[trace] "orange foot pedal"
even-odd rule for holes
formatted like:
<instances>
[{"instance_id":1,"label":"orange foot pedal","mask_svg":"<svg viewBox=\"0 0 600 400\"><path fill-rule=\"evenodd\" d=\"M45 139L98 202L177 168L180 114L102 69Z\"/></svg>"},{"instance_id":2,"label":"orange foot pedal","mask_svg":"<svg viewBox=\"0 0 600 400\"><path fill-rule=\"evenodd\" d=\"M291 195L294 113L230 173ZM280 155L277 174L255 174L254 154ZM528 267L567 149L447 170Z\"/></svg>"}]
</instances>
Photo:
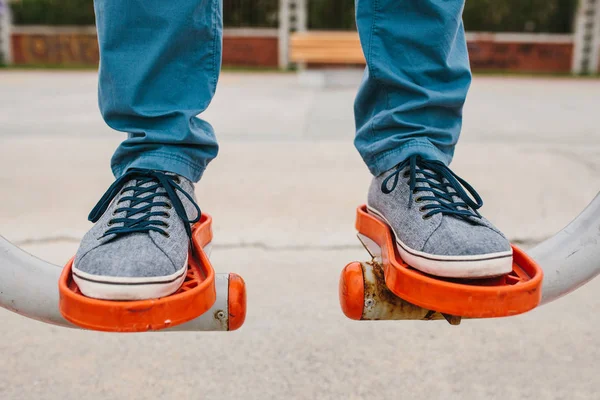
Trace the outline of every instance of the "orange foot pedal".
<instances>
[{"instance_id":1,"label":"orange foot pedal","mask_svg":"<svg viewBox=\"0 0 600 400\"><path fill-rule=\"evenodd\" d=\"M374 259L367 263L352 262L342 272L340 283L340 303L345 314L353 319L446 319L451 323L457 323L461 320L453 317L484 318L510 316L526 312L536 307L541 299L542 269L518 247L513 246L513 269L511 273L496 278L470 280L435 277L421 272L404 263L397 251L393 234L387 224L367 212L365 205L357 209L356 226L359 238Z\"/></svg>"},{"instance_id":2,"label":"orange foot pedal","mask_svg":"<svg viewBox=\"0 0 600 400\"><path fill-rule=\"evenodd\" d=\"M169 328L197 318L211 308L217 299L214 271L205 250L212 240L211 216L203 214L200 221L192 228L192 249L190 253L188 271L184 282L177 292L169 296L162 298L134 301L117 301L94 299L82 295L72 277L73 258L69 261L63 270L59 280L59 309L64 318L76 325L86 329L115 332L141 332ZM241 277L235 274L228 274L229 292L222 295L228 300L229 324L224 330L233 330L239 328L244 320L246 308L245 285Z\"/></svg>"}]
</instances>

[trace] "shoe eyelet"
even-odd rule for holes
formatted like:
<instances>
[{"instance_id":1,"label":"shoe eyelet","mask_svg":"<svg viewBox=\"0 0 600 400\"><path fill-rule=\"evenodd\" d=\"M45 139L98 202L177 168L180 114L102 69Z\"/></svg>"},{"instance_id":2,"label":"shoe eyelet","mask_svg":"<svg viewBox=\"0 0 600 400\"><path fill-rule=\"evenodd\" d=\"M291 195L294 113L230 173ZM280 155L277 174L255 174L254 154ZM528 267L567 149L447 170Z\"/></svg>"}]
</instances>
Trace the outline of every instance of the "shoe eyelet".
<instances>
[{"instance_id":1,"label":"shoe eyelet","mask_svg":"<svg viewBox=\"0 0 600 400\"><path fill-rule=\"evenodd\" d=\"M425 211L424 206L420 207L419 210L420 212L424 212Z\"/></svg>"},{"instance_id":2,"label":"shoe eyelet","mask_svg":"<svg viewBox=\"0 0 600 400\"><path fill-rule=\"evenodd\" d=\"M176 176L173 180L178 184L182 183L181 182L180 178Z\"/></svg>"},{"instance_id":3,"label":"shoe eyelet","mask_svg":"<svg viewBox=\"0 0 600 400\"><path fill-rule=\"evenodd\" d=\"M431 218L431 216L429 215L423 215L422 218L423 220L427 220Z\"/></svg>"},{"instance_id":4,"label":"shoe eyelet","mask_svg":"<svg viewBox=\"0 0 600 400\"><path fill-rule=\"evenodd\" d=\"M161 232L162 235L167 238L170 238L170 234L166 232Z\"/></svg>"},{"instance_id":5,"label":"shoe eyelet","mask_svg":"<svg viewBox=\"0 0 600 400\"><path fill-rule=\"evenodd\" d=\"M419 203L423 201L421 197L419 197L414 200L416 201L414 202Z\"/></svg>"},{"instance_id":6,"label":"shoe eyelet","mask_svg":"<svg viewBox=\"0 0 600 400\"><path fill-rule=\"evenodd\" d=\"M167 206L164 206L168 209L172 209L173 208L172 205L171 205L167 203Z\"/></svg>"},{"instance_id":7,"label":"shoe eyelet","mask_svg":"<svg viewBox=\"0 0 600 400\"><path fill-rule=\"evenodd\" d=\"M107 226L112 226L114 224L113 220L109 220L107 224Z\"/></svg>"},{"instance_id":8,"label":"shoe eyelet","mask_svg":"<svg viewBox=\"0 0 600 400\"><path fill-rule=\"evenodd\" d=\"M410 175L411 174L407 171L403 173L403 177L406 178L408 178Z\"/></svg>"}]
</instances>

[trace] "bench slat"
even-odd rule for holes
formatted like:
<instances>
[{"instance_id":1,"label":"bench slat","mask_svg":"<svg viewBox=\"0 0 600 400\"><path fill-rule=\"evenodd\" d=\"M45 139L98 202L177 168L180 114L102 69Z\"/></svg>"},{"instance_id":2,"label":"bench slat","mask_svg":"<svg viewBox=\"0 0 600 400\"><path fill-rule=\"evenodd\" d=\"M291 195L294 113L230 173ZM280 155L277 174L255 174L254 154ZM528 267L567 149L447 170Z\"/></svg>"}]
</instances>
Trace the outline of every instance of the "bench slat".
<instances>
[{"instance_id":1,"label":"bench slat","mask_svg":"<svg viewBox=\"0 0 600 400\"><path fill-rule=\"evenodd\" d=\"M305 63L360 64L365 64L365 59L361 47L359 38L357 32L315 31L309 32L293 33L290 39L290 57L292 61Z\"/></svg>"}]
</instances>

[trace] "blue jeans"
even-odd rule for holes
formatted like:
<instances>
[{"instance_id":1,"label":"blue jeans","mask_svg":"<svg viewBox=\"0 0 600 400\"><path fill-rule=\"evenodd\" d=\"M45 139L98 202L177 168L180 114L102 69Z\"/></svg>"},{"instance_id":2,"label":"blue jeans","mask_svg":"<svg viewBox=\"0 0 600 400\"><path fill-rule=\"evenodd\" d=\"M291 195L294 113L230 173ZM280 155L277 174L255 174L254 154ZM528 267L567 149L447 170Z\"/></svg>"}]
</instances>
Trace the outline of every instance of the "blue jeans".
<instances>
[{"instance_id":1,"label":"blue jeans","mask_svg":"<svg viewBox=\"0 0 600 400\"><path fill-rule=\"evenodd\" d=\"M222 40L222 0L95 0L100 51L99 105L106 123L115 130L126 132L128 137L115 152L111 163L114 174L118 177L131 167L171 171L197 182L210 162L217 155L218 147L213 129L209 123L198 117L208 106L214 94L220 69ZM378 175L414 154L449 163L461 130L462 110L471 79L461 14L465 0L429 0L409 1L387 0L356 0L356 19L361 42L367 62L364 76L355 103L356 136L355 145L371 172Z\"/></svg>"}]
</instances>

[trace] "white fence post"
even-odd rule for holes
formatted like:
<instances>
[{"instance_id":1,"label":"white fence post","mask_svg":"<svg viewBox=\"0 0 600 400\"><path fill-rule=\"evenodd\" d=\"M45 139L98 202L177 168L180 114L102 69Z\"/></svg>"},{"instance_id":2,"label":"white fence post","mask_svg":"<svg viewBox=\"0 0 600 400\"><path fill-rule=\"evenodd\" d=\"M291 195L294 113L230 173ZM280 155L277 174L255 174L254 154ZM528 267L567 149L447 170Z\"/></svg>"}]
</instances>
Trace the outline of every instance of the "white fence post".
<instances>
[{"instance_id":1,"label":"white fence post","mask_svg":"<svg viewBox=\"0 0 600 400\"><path fill-rule=\"evenodd\" d=\"M279 67L281 69L287 69L289 65L289 44L290 22L290 0L280 0L279 5L279 31L278 35Z\"/></svg>"},{"instance_id":2,"label":"white fence post","mask_svg":"<svg viewBox=\"0 0 600 400\"><path fill-rule=\"evenodd\" d=\"M307 0L295 0L295 30L299 32L305 32L307 29L307 18L308 11L307 4Z\"/></svg>"},{"instance_id":3,"label":"white fence post","mask_svg":"<svg viewBox=\"0 0 600 400\"><path fill-rule=\"evenodd\" d=\"M575 36L572 67L572 72L576 74L581 74L596 73L600 72L599 68L600 48L600 0L580 0L575 19Z\"/></svg>"},{"instance_id":4,"label":"white fence post","mask_svg":"<svg viewBox=\"0 0 600 400\"><path fill-rule=\"evenodd\" d=\"M11 28L12 20L11 15L10 8L6 0L0 0L0 63L10 64L12 63L11 44Z\"/></svg>"},{"instance_id":5,"label":"white fence post","mask_svg":"<svg viewBox=\"0 0 600 400\"><path fill-rule=\"evenodd\" d=\"M289 44L290 32L303 32L307 30L307 0L280 0L279 13L279 33L278 37L279 45L279 68L286 69L289 65Z\"/></svg>"}]
</instances>

